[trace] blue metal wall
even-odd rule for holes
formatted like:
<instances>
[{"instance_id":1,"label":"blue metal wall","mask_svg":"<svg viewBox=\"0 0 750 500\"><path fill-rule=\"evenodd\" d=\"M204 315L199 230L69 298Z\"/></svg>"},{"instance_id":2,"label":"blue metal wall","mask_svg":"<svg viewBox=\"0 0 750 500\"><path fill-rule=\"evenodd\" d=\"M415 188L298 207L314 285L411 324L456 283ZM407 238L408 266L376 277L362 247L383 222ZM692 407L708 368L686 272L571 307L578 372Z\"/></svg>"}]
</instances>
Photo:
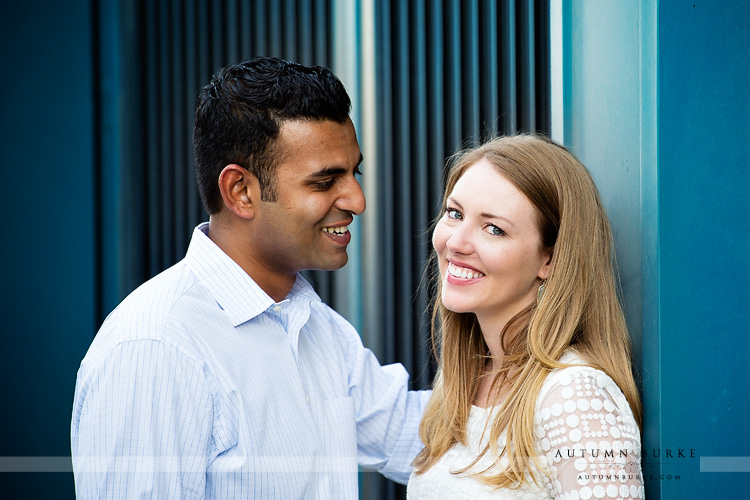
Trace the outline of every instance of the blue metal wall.
<instances>
[{"instance_id":1,"label":"blue metal wall","mask_svg":"<svg viewBox=\"0 0 750 500\"><path fill-rule=\"evenodd\" d=\"M749 273L745 260L750 253L749 223L750 163L750 2L662 0L658 12L658 154L660 257L661 446L673 448L680 443L695 449L704 467L691 462L682 481L662 481L663 498L747 498L750 463L750 433L747 428L750 411L750 393L747 382L747 356L750 351L750 322L746 313L750 304ZM745 457L744 473L707 472L708 457ZM662 473L669 473L666 461Z\"/></svg>"},{"instance_id":2,"label":"blue metal wall","mask_svg":"<svg viewBox=\"0 0 750 500\"><path fill-rule=\"evenodd\" d=\"M97 251L101 258L100 286L102 294L98 310L101 320L130 291L184 256L193 227L208 218L201 206L194 178L191 139L196 96L199 90L220 67L259 55L282 57L306 64L331 65L332 0L183 0L91 0L97 12L94 20L97 109L97 162L103 174L97 187L104 211L97 224L102 236ZM328 297L330 273L313 273L313 277L323 297Z\"/></svg>"},{"instance_id":3,"label":"blue metal wall","mask_svg":"<svg viewBox=\"0 0 750 500\"><path fill-rule=\"evenodd\" d=\"M750 137L749 114L750 2L654 0L635 2L566 2L563 10L565 74L565 140L594 172L615 225L629 322L639 348L644 402L644 467L648 498L745 498L750 469L750 434L745 430L750 404L744 357L750 348L750 326L745 312L750 302L744 258L750 251L748 212Z\"/></svg>"},{"instance_id":4,"label":"blue metal wall","mask_svg":"<svg viewBox=\"0 0 750 500\"><path fill-rule=\"evenodd\" d=\"M32 1L4 3L0 17L0 39L3 73L0 84L0 164L3 172L0 193L5 224L0 252L2 267L2 354L0 361L2 396L0 455L0 498L57 499L73 498L73 480L70 471L70 414L76 370L95 330L94 293L94 161L90 10L88 0L60 2Z\"/></svg>"},{"instance_id":5,"label":"blue metal wall","mask_svg":"<svg viewBox=\"0 0 750 500\"><path fill-rule=\"evenodd\" d=\"M435 372L430 343L430 280L425 278L426 261L432 250L430 224L439 214L446 157L489 136L524 131L549 132L549 6L546 0L501 1L459 0L374 1L374 32L375 90L372 116L363 117L363 125L374 128L374 139L364 143L363 183L369 206L363 217L363 226L370 231L363 241L363 338L383 363L400 362L408 368L414 389L429 387ZM382 481L376 474L365 475L362 489L372 498L404 498L404 489Z\"/></svg>"},{"instance_id":6,"label":"blue metal wall","mask_svg":"<svg viewBox=\"0 0 750 500\"><path fill-rule=\"evenodd\" d=\"M750 39L748 2L655 0L603 2L564 1L565 141L592 170L609 209L615 230L628 318L637 348L645 403L644 448L649 498L742 498L748 473L707 472L735 467L743 462L711 457L750 457L750 434L744 431L750 407L743 360L750 347L750 329L745 311L750 300L744 257L750 253L748 210L750 141L748 88ZM147 91L148 87L117 87L132 61L121 46L128 36L145 40L120 10L154 8L155 2L30 1L4 6L0 26L4 65L0 160L6 176L0 192L8 224L0 261L6 266L3 281L3 397L0 490L5 498L73 498L70 472L10 474L8 456L63 457L69 455L69 415L76 369L97 326L97 315L129 285L113 281L140 251L137 246L110 260L107 240L117 243L107 221L122 220L124 206L107 197L129 188L115 165L130 153L116 149L134 138L125 129L136 126L120 113L135 101L115 102L129 92ZM472 93L465 106L445 107L445 134L459 141L486 121L481 104L493 99L491 89L479 86L482 99ZM394 40L415 52L394 56L425 62L427 45L410 45L412 29L435 19L411 10L401 19L394 0L388 15ZM209 57L219 65L254 43L233 24L224 38L215 38ZM393 86L393 96L424 112L419 87L425 75L416 74L406 89ZM189 128L174 122L163 133L174 154L160 157L173 168L190 162L170 137ZM291 15L291 3L255 2L273 23ZM292 32L270 32L267 50L295 47L300 43ZM460 40L454 32L443 39L456 45L436 51L443 63L451 50L470 52L477 39ZM468 79L460 95L471 93L477 82L466 76L484 66L469 53L467 70L448 74ZM177 31L149 33L166 54L183 35ZM492 8L492 2L442 2L441 6L469 12ZM179 256L181 232L174 231L158 267ZM243 2L226 2L207 19L241 14ZM174 2L152 16L181 12L179 6L205 7L208 1ZM65 470L64 461L38 461L27 468ZM423 153L404 152L405 141L391 156L411 163ZM469 128L459 132L449 113L458 113ZM190 88L171 102L186 105ZM104 299L96 294L97 286L112 294ZM408 125L403 116L394 113L394 123ZM480 25L471 23L459 28L468 32ZM442 27L457 19L445 14Z\"/></svg>"}]
</instances>

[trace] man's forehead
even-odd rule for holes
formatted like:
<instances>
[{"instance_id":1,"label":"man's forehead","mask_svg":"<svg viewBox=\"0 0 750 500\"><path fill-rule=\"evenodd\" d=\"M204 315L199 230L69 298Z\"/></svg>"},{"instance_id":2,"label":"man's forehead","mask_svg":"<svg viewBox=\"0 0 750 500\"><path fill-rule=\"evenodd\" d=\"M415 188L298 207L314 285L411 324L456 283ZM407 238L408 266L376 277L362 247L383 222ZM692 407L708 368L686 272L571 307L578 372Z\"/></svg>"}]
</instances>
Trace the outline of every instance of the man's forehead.
<instances>
[{"instance_id":1,"label":"man's forehead","mask_svg":"<svg viewBox=\"0 0 750 500\"><path fill-rule=\"evenodd\" d=\"M333 157L340 156L345 163L355 162L358 164L361 160L361 153L355 130L350 120L344 123L327 120L304 121L300 120L287 120L281 125L279 135L274 146L280 156L279 160L283 161L283 157L296 156L329 156Z\"/></svg>"},{"instance_id":2,"label":"man's forehead","mask_svg":"<svg viewBox=\"0 0 750 500\"><path fill-rule=\"evenodd\" d=\"M341 122L325 118L320 119L310 118L292 118L280 120L279 125L280 135L285 133L287 134L309 130L329 128L338 128L351 130L356 139L356 133L351 118L347 117L344 121Z\"/></svg>"}]
</instances>

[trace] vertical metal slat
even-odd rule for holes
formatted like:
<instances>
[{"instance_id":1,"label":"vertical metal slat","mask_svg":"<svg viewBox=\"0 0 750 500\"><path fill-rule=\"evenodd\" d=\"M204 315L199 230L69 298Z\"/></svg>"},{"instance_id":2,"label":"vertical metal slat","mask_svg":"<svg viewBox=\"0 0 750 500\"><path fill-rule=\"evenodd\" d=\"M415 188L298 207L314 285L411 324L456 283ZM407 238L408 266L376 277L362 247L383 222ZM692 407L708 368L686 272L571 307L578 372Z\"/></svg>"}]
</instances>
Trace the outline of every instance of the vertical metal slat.
<instances>
[{"instance_id":1,"label":"vertical metal slat","mask_svg":"<svg viewBox=\"0 0 750 500\"><path fill-rule=\"evenodd\" d=\"M535 82L533 56L534 52L533 0L517 0L517 35L516 39L518 88L517 100L518 112L518 129L528 132L535 130L535 105L534 98L535 94L534 87Z\"/></svg>"},{"instance_id":2,"label":"vertical metal slat","mask_svg":"<svg viewBox=\"0 0 750 500\"><path fill-rule=\"evenodd\" d=\"M327 5L329 0L314 0L314 24L315 28L314 33L314 64L330 67L332 59L332 51L329 46L329 22Z\"/></svg>"},{"instance_id":3,"label":"vertical metal slat","mask_svg":"<svg viewBox=\"0 0 750 500\"><path fill-rule=\"evenodd\" d=\"M481 11L481 37L480 48L481 66L483 70L480 83L482 100L481 105L481 120L484 128L484 133L495 137L498 133L498 121L499 97L498 93L499 87L498 83L500 78L498 68L498 47L497 4L495 0L484 0Z\"/></svg>"},{"instance_id":4,"label":"vertical metal slat","mask_svg":"<svg viewBox=\"0 0 750 500\"><path fill-rule=\"evenodd\" d=\"M414 308L412 313L413 335L408 341L412 344L413 358L407 360L411 364L407 367L412 375L412 384L416 386L421 369L428 364L429 354L426 341L427 335L425 312L428 308L428 298L420 286L421 275L429 253L430 242L425 229L425 225L429 219L429 172L427 94L424 90L428 87L427 74L427 30L425 0L416 0L412 5L411 23L414 54L412 66L413 82L410 98L412 102L413 116L413 145L411 157L413 183L414 187L411 205L414 223L412 230L413 252L411 258L412 285L416 291L413 302Z\"/></svg>"},{"instance_id":5,"label":"vertical metal slat","mask_svg":"<svg viewBox=\"0 0 750 500\"><path fill-rule=\"evenodd\" d=\"M239 9L237 3L238 0L225 0L226 9L224 13L223 23L226 40L226 49L225 53L224 64L234 64L239 62L240 47L241 43L239 31Z\"/></svg>"},{"instance_id":6,"label":"vertical metal slat","mask_svg":"<svg viewBox=\"0 0 750 500\"><path fill-rule=\"evenodd\" d=\"M187 201L188 175L186 167L186 150L188 146L185 140L183 129L186 118L184 107L184 89L186 81L185 69L184 42L184 10L185 6L182 1L178 2L173 1L171 19L173 27L172 34L172 65L171 94L173 113L169 118L173 136L171 162L175 168L172 183L175 189L173 202L171 208L173 222L171 231L174 239L173 253L171 259L175 261L181 259L187 249L188 227L186 216Z\"/></svg>"},{"instance_id":7,"label":"vertical metal slat","mask_svg":"<svg viewBox=\"0 0 750 500\"><path fill-rule=\"evenodd\" d=\"M270 3L268 23L269 29L267 33L268 35L268 54L258 54L261 55L265 55L279 57L284 57L283 46L283 30L281 12L281 4L278 0L274 0Z\"/></svg>"},{"instance_id":8,"label":"vertical metal slat","mask_svg":"<svg viewBox=\"0 0 750 500\"><path fill-rule=\"evenodd\" d=\"M286 59L294 61L298 61L299 57L299 52L297 43L298 21L295 0L284 0L282 4L283 10L283 54Z\"/></svg>"},{"instance_id":9,"label":"vertical metal slat","mask_svg":"<svg viewBox=\"0 0 750 500\"><path fill-rule=\"evenodd\" d=\"M159 29L158 48L159 100L157 104L160 110L158 126L160 141L160 160L156 204L159 208L159 227L158 231L161 247L158 263L158 268L162 270L171 259L173 246L170 231L170 205L173 199L171 186L172 168L170 164L171 137L170 128L167 123L171 114L170 90L168 86L170 66L169 45L170 39L169 0L160 0L159 5Z\"/></svg>"},{"instance_id":10,"label":"vertical metal slat","mask_svg":"<svg viewBox=\"0 0 750 500\"><path fill-rule=\"evenodd\" d=\"M299 46L298 55L300 64L309 65L314 65L314 51L313 26L311 25L314 21L312 9L312 0L299 0L299 4L298 8L299 16L298 28Z\"/></svg>"},{"instance_id":11,"label":"vertical metal slat","mask_svg":"<svg viewBox=\"0 0 750 500\"><path fill-rule=\"evenodd\" d=\"M461 147L463 139L462 135L463 125L461 100L462 102L461 71L461 17L460 0L448 0L445 17L447 30L445 43L446 47L446 57L445 66L447 79L445 83L446 97L446 114L449 118L445 123L447 146L450 151L455 151Z\"/></svg>"},{"instance_id":12,"label":"vertical metal slat","mask_svg":"<svg viewBox=\"0 0 750 500\"><path fill-rule=\"evenodd\" d=\"M247 1L240 1L239 6L238 22L239 40L240 45L239 54L239 58L242 60L246 60L252 57L253 41L252 33L255 32L252 5L252 3Z\"/></svg>"},{"instance_id":13,"label":"vertical metal slat","mask_svg":"<svg viewBox=\"0 0 750 500\"><path fill-rule=\"evenodd\" d=\"M268 44L267 27L268 17L266 1L264 0L258 0L254 2L255 10L255 22L251 29L255 32L255 45L253 48L252 56L268 54Z\"/></svg>"},{"instance_id":14,"label":"vertical metal slat","mask_svg":"<svg viewBox=\"0 0 750 500\"><path fill-rule=\"evenodd\" d=\"M388 167L394 163L393 139L389 131L393 122L392 113L393 108L391 82L391 48L390 2L384 1L379 4L380 36L376 47L378 59L382 59L382 72L379 73L378 102L386 119L378 123L378 145L383 168L378 169L378 185L383 187L378 193L377 207L384 228L393 228L395 224L393 206L394 202L392 169ZM385 362L395 358L395 343L393 339L393 332L396 327L394 305L391 299L394 295L395 284L394 279L395 260L394 241L394 230L383 231L383 239L378 242L380 248L376 255L382 256L382 264L384 269L383 282L379 300L382 311L382 329L384 336L381 352Z\"/></svg>"},{"instance_id":15,"label":"vertical metal slat","mask_svg":"<svg viewBox=\"0 0 750 500\"><path fill-rule=\"evenodd\" d=\"M429 111L431 115L429 120L430 132L430 153L429 160L432 172L430 186L430 192L434 199L429 205L434 214L439 209L440 197L443 185L443 165L445 157L445 146L446 140L443 125L445 120L444 103L443 97L445 93L444 76L444 62L443 35L444 31L442 1L437 0L430 0L430 19L428 44L429 50L429 66L430 76L428 80L428 93L431 97Z\"/></svg>"},{"instance_id":16,"label":"vertical metal slat","mask_svg":"<svg viewBox=\"0 0 750 500\"><path fill-rule=\"evenodd\" d=\"M535 91L534 100L536 104L536 129L547 134L551 134L551 85L550 54L550 7L549 0L535 0L534 5L534 28L535 50L533 56L535 67Z\"/></svg>"},{"instance_id":17,"label":"vertical metal slat","mask_svg":"<svg viewBox=\"0 0 750 500\"><path fill-rule=\"evenodd\" d=\"M394 119L396 135L394 143L395 149L394 156L396 160L391 166L395 183L392 187L396 197L397 206L407 210L411 209L412 191L411 173L413 167L410 154L412 119L410 105L411 66L410 53L409 12L407 2L397 2L394 7L395 43L392 51L394 62ZM411 295L414 288L411 278L412 268L411 256L413 252L412 225L412 217L396 216L394 211L393 221L396 234L395 261L397 271L394 294L396 301L396 324L399 330L395 337L396 353L403 361L412 358L413 316L411 309Z\"/></svg>"},{"instance_id":18,"label":"vertical metal slat","mask_svg":"<svg viewBox=\"0 0 750 500\"><path fill-rule=\"evenodd\" d=\"M158 74L157 53L156 15L157 7L154 2L146 2L144 6L145 32L143 53L144 61L143 75L148 75L144 83L145 91L145 133L144 142L146 152L144 162L146 171L145 178L146 185L144 190L145 194L144 204L146 217L144 221L147 241L146 267L144 275L154 275L158 270L158 234L156 220L158 216L158 197L157 186L158 164L158 88L157 83L153 77Z\"/></svg>"},{"instance_id":19,"label":"vertical metal slat","mask_svg":"<svg viewBox=\"0 0 750 500\"><path fill-rule=\"evenodd\" d=\"M462 2L461 33L462 46L460 67L462 68L462 91L461 108L463 115L462 139L476 146L480 140L480 127L481 123L480 112L480 96L479 51L479 16L477 0L466 0Z\"/></svg>"},{"instance_id":20,"label":"vertical metal slat","mask_svg":"<svg viewBox=\"0 0 750 500\"><path fill-rule=\"evenodd\" d=\"M182 125L181 132L186 141L186 156L184 168L187 174L186 211L187 226L194 227L201 219L200 204L194 170L191 136L194 120L194 111L197 93L197 83L200 78L198 71L198 38L196 16L196 7L195 0L184 0L185 18L184 22L185 28L185 92L183 103L185 110L185 119Z\"/></svg>"},{"instance_id":21,"label":"vertical metal slat","mask_svg":"<svg viewBox=\"0 0 750 500\"><path fill-rule=\"evenodd\" d=\"M224 55L224 41L223 36L224 32L223 27L222 2L218 2L214 0L209 0L209 21L208 25L209 29L210 51L210 64L212 71L216 71L223 65Z\"/></svg>"},{"instance_id":22,"label":"vertical metal slat","mask_svg":"<svg viewBox=\"0 0 750 500\"><path fill-rule=\"evenodd\" d=\"M499 32L503 34L500 39L501 43L500 59L499 64L500 74L505 76L500 80L501 86L501 108L497 111L503 119L503 133L508 134L515 133L517 129L517 115L516 52L515 48L516 30L516 21L515 0L504 0L503 7L499 13Z\"/></svg>"}]
</instances>

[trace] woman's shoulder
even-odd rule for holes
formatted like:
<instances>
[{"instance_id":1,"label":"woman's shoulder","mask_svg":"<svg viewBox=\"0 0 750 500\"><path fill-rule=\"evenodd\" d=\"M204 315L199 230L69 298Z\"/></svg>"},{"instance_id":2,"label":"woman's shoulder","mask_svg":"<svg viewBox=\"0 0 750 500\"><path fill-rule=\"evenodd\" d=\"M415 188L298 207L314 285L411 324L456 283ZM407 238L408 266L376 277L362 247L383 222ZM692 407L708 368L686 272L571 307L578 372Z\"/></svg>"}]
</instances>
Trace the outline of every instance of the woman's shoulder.
<instances>
[{"instance_id":1,"label":"woman's shoulder","mask_svg":"<svg viewBox=\"0 0 750 500\"><path fill-rule=\"evenodd\" d=\"M565 367L552 370L548 375L542 385L537 401L537 412L545 408L552 409L557 405L575 406L582 409L593 406L595 410L602 406L615 407L629 412L630 408L626 398L613 379L602 370L592 367L576 351L567 351L559 360ZM606 408L610 411L615 408Z\"/></svg>"},{"instance_id":2,"label":"woman's shoulder","mask_svg":"<svg viewBox=\"0 0 750 500\"><path fill-rule=\"evenodd\" d=\"M603 371L588 365L583 358L575 353L567 353L559 360L565 367L550 371L545 380L536 403L536 412L534 416L534 428L537 449L540 455L540 462L554 479L550 486L555 498L565 497L567 493L578 498L598 497L609 494L626 498L642 498L640 471L640 431L627 400L613 379ZM604 478L595 485L589 482L589 477Z\"/></svg>"}]
</instances>

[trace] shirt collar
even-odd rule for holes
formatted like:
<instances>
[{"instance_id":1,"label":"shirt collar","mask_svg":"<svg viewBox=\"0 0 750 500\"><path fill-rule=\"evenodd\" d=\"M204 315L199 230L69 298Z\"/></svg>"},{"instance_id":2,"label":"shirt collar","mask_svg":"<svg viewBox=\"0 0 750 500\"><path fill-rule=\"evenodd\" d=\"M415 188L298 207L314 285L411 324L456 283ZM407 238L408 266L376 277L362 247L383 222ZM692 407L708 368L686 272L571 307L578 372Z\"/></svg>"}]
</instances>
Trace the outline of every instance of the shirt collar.
<instances>
[{"instance_id":1,"label":"shirt collar","mask_svg":"<svg viewBox=\"0 0 750 500\"><path fill-rule=\"evenodd\" d=\"M274 300L232 259L207 236L209 226L206 221L195 228L186 255L185 262L214 297L220 306L229 316L233 326L237 326L257 316L275 304ZM292 289L286 299L291 302L302 301L308 302L321 300L310 284L298 273Z\"/></svg>"}]
</instances>

